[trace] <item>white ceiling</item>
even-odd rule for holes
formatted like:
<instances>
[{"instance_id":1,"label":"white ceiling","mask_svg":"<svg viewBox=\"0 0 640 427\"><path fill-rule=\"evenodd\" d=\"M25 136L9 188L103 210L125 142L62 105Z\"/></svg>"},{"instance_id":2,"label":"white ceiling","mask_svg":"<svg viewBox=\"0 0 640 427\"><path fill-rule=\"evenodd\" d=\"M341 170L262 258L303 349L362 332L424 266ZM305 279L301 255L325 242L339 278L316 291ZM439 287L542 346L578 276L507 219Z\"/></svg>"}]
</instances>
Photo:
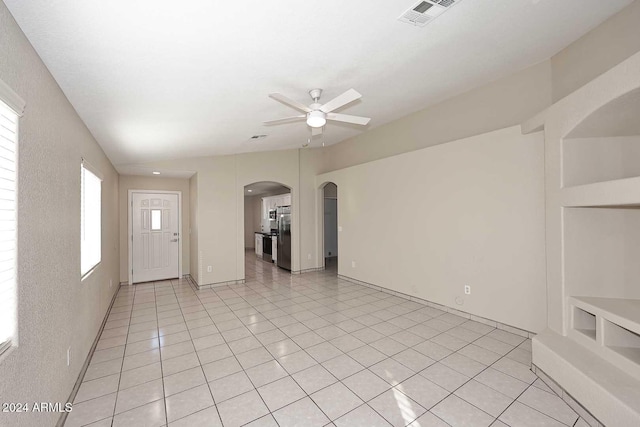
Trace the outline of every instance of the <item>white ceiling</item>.
<instances>
[{"instance_id":1,"label":"white ceiling","mask_svg":"<svg viewBox=\"0 0 640 427\"><path fill-rule=\"evenodd\" d=\"M338 0L225 1L193 0L181 2L162 0L3 0L89 129L116 166L176 158L301 147L310 134L304 122L265 127L260 122L298 113L266 96L277 91L306 104L312 103L306 92L314 87L324 88L323 103L353 86L364 98L340 111L344 113L372 117L370 129L546 59L632 1L628 0L465 0L422 29L397 21L398 16L418 2L411 0ZM324 144L334 144L364 131L358 126L329 123L325 131ZM265 140L250 141L253 134L269 134Z\"/></svg>"}]
</instances>

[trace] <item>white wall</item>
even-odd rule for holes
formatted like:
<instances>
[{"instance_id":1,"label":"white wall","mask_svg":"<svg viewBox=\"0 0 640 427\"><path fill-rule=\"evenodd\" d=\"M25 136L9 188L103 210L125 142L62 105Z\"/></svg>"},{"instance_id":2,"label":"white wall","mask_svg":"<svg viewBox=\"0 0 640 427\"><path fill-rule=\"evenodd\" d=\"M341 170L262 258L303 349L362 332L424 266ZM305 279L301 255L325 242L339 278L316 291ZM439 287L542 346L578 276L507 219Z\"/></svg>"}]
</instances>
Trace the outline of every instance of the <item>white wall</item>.
<instances>
[{"instance_id":1,"label":"white wall","mask_svg":"<svg viewBox=\"0 0 640 427\"><path fill-rule=\"evenodd\" d=\"M180 237L182 240L182 261L183 275L190 274L190 236L189 232L190 226L190 196L189 179L168 178L144 176L139 176L121 175L119 181L119 214L121 227L120 228L120 282L128 282L129 255L128 248L129 237L128 198L128 190L155 190L180 191L182 195L182 228Z\"/></svg>"},{"instance_id":2,"label":"white wall","mask_svg":"<svg viewBox=\"0 0 640 427\"><path fill-rule=\"evenodd\" d=\"M0 361L0 402L66 402L117 289L119 255L118 176L115 170L23 34L4 5L0 3L0 78L26 101L26 111L20 122L18 169L19 176L18 225L18 312L19 346ZM102 260L92 274L80 282L80 163L83 156L105 177L102 186ZM60 416L57 412L0 414L0 426L54 426ZM70 367L66 361L67 347L71 347Z\"/></svg>"},{"instance_id":3,"label":"white wall","mask_svg":"<svg viewBox=\"0 0 640 427\"><path fill-rule=\"evenodd\" d=\"M339 274L425 299L531 331L539 331L546 326L545 302L543 140L542 134L523 136L517 126L340 170L318 176L318 187L328 180L338 185L338 219L343 231L339 233ZM463 285L472 285L472 295L464 297Z\"/></svg>"}]
</instances>

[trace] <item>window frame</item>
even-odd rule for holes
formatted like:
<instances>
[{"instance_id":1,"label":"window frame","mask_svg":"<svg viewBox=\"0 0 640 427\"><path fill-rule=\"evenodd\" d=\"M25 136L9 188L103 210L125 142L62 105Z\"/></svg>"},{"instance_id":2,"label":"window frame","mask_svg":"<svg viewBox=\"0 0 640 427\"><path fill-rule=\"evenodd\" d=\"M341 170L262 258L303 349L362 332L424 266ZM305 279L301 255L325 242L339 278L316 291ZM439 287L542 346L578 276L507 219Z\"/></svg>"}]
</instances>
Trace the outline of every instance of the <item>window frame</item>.
<instances>
[{"instance_id":1,"label":"window frame","mask_svg":"<svg viewBox=\"0 0 640 427\"><path fill-rule=\"evenodd\" d=\"M80 212L81 216L80 225L80 259L80 273L81 281L83 281L93 273L102 262L102 187L103 177L101 173L85 159L82 157L80 170L81 174L80 179ZM89 249L84 246L86 244L84 228L86 224L85 219L85 201L85 173L89 173L99 181L100 192L99 207L99 220L98 222L100 230L98 234L99 238L99 244L97 245L98 253L97 261L94 263L83 272L83 251Z\"/></svg>"},{"instance_id":2,"label":"window frame","mask_svg":"<svg viewBox=\"0 0 640 427\"><path fill-rule=\"evenodd\" d=\"M13 207L13 219L15 226L13 247L9 250L13 251L13 255L12 270L13 274L11 278L14 297L11 316L14 318L11 333L5 341L0 342L0 362L18 346L19 329L18 320L19 305L18 292L19 281L18 278L18 235L19 225L18 211L19 193L18 189L19 175L19 153L20 131L20 118L24 115L25 105L25 101L0 79L0 104L15 115L15 134L13 164L13 190L14 194Z\"/></svg>"}]
</instances>

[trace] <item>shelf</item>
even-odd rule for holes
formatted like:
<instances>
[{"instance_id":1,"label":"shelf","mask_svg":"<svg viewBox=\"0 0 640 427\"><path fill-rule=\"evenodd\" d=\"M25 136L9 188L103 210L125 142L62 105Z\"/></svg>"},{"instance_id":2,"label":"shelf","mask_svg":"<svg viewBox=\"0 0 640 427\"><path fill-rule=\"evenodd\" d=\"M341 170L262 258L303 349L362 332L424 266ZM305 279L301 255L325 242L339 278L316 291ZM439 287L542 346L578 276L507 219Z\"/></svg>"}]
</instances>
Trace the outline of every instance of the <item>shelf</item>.
<instances>
[{"instance_id":1,"label":"shelf","mask_svg":"<svg viewBox=\"0 0 640 427\"><path fill-rule=\"evenodd\" d=\"M596 317L595 315L576 306L573 306L573 329L578 332L595 341L596 339Z\"/></svg>"},{"instance_id":2,"label":"shelf","mask_svg":"<svg viewBox=\"0 0 640 427\"><path fill-rule=\"evenodd\" d=\"M607 362L616 366L640 381L640 300L613 298L581 297L570 297L568 301L570 313L572 313L571 326L567 332L567 337L587 348Z\"/></svg>"},{"instance_id":3,"label":"shelf","mask_svg":"<svg viewBox=\"0 0 640 427\"><path fill-rule=\"evenodd\" d=\"M640 299L611 298L589 297L570 297L570 304L580 309L596 315L631 331L636 334L640 334Z\"/></svg>"},{"instance_id":4,"label":"shelf","mask_svg":"<svg viewBox=\"0 0 640 427\"><path fill-rule=\"evenodd\" d=\"M561 193L562 206L568 207L640 207L640 177L628 178L562 188Z\"/></svg>"},{"instance_id":5,"label":"shelf","mask_svg":"<svg viewBox=\"0 0 640 427\"><path fill-rule=\"evenodd\" d=\"M640 335L605 319L604 321L603 336L604 345L613 351L634 363L640 365Z\"/></svg>"}]
</instances>

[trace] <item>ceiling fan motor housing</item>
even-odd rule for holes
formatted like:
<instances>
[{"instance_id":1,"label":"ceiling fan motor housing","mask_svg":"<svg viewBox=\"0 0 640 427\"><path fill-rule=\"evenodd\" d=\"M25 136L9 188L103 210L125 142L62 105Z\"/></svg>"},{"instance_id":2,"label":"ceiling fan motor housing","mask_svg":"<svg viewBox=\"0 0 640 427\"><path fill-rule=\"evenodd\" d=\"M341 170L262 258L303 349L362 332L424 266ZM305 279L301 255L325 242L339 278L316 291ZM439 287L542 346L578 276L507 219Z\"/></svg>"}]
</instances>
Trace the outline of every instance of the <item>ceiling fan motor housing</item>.
<instances>
[{"instance_id":1,"label":"ceiling fan motor housing","mask_svg":"<svg viewBox=\"0 0 640 427\"><path fill-rule=\"evenodd\" d=\"M318 110L314 110L314 111L309 112L307 116L307 124L311 127L319 128L324 126L326 123L326 113L323 112Z\"/></svg>"}]
</instances>

